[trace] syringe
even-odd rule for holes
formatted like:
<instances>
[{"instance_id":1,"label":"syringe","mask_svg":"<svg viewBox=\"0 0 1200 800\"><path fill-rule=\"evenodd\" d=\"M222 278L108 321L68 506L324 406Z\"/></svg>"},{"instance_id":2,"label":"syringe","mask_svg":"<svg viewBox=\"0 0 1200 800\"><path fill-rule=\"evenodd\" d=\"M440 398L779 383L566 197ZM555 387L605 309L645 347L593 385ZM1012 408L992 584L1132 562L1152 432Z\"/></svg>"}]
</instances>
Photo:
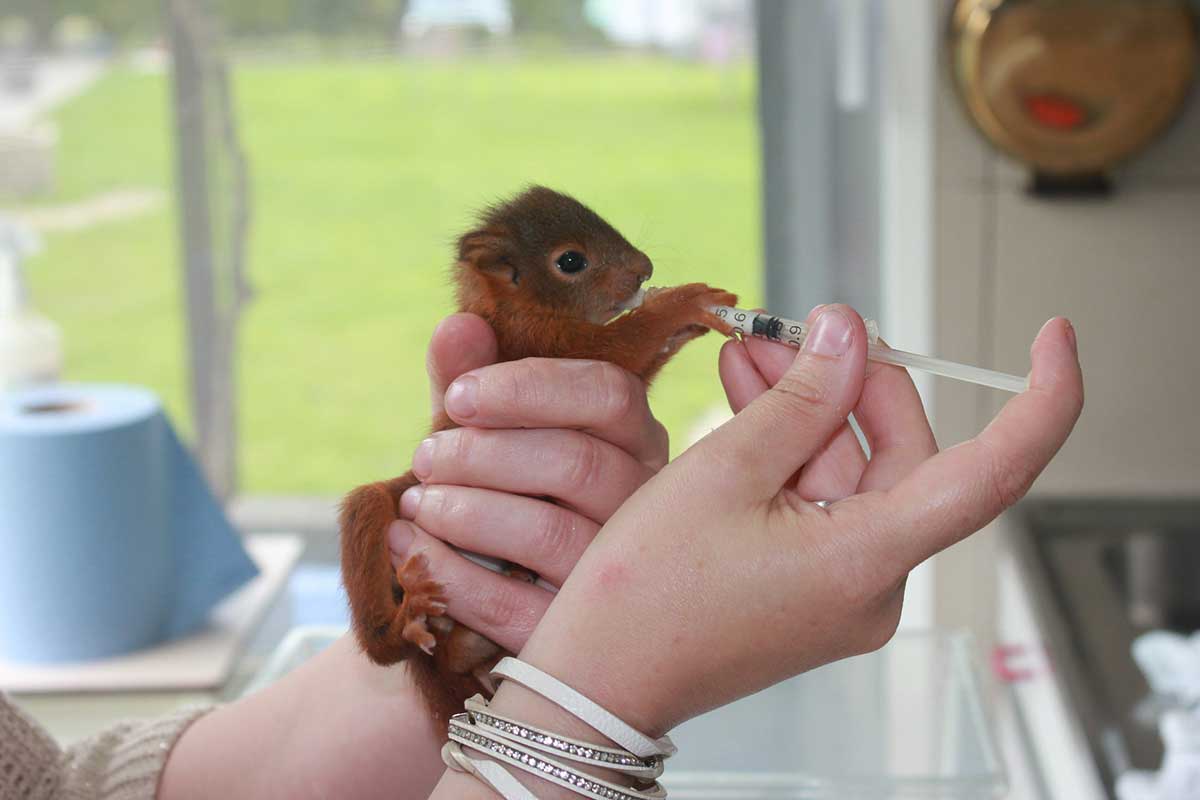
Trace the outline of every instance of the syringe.
<instances>
[{"instance_id":1,"label":"syringe","mask_svg":"<svg viewBox=\"0 0 1200 800\"><path fill-rule=\"evenodd\" d=\"M1026 379L1019 376L894 349L878 341L879 332L877 322L865 319L868 336L868 359L880 362L918 369L938 375L1016 393L1025 391ZM720 305L711 310L743 334L764 338L800 348L809 328L805 323L757 312Z\"/></svg>"}]
</instances>

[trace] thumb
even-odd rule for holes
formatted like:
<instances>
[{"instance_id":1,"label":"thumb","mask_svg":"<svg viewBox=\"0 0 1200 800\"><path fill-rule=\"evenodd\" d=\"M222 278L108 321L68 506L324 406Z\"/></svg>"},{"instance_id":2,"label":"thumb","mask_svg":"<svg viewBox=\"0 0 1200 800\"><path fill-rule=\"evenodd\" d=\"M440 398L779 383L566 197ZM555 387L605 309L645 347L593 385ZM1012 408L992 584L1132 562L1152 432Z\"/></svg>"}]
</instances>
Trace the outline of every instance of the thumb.
<instances>
[{"instance_id":1,"label":"thumb","mask_svg":"<svg viewBox=\"0 0 1200 800\"><path fill-rule=\"evenodd\" d=\"M429 379L432 414L435 419L444 414L444 397L447 387L459 376L471 370L495 363L498 357L498 346L494 332L483 318L468 313L455 313L442 320L434 330L427 353L426 366Z\"/></svg>"},{"instance_id":2,"label":"thumb","mask_svg":"<svg viewBox=\"0 0 1200 800\"><path fill-rule=\"evenodd\" d=\"M809 331L802 348L780 380L729 421L693 448L698 458L704 458L725 473L718 477L728 489L738 485L745 496L773 497L844 423L861 393L865 371L867 336L863 321L853 309L844 305L829 305L816 308L808 317Z\"/></svg>"}]
</instances>

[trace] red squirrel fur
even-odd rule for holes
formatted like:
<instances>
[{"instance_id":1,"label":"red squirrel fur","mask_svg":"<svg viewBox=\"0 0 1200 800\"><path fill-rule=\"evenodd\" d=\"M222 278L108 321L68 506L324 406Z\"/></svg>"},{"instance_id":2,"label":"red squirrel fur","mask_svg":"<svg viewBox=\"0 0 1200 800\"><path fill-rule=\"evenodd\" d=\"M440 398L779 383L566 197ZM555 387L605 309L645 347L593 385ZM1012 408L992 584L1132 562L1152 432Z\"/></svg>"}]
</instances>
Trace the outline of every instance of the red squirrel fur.
<instances>
[{"instance_id":1,"label":"red squirrel fur","mask_svg":"<svg viewBox=\"0 0 1200 800\"><path fill-rule=\"evenodd\" d=\"M684 344L713 328L730 335L732 328L707 310L712 305L735 305L736 296L700 283L647 292L641 305L618 317L641 296L641 285L652 275L652 261L599 216L573 198L543 187L533 187L507 202L486 209L477 227L459 238L454 276L459 310L482 316L496 332L500 362L536 356L610 361L649 382ZM388 526L398 518L400 495L419 482L411 473L356 488L343 500L340 519L342 573L350 604L353 632L369 658L380 666L405 661L437 724L444 724L468 697L487 686L486 674L504 654L493 642L446 617L442 587L429 577L426 558L418 553L394 570L387 538ZM441 414L432 421L434 432L456 427L450 419Z\"/></svg>"}]
</instances>

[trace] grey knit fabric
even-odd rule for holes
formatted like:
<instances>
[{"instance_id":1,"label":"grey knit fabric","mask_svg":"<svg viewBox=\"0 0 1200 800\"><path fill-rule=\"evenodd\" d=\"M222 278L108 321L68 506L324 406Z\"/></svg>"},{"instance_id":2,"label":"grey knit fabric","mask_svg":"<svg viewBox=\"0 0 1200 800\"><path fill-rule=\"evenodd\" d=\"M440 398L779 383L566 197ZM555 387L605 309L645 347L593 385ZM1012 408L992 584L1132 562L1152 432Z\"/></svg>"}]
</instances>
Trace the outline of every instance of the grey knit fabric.
<instances>
[{"instance_id":1,"label":"grey knit fabric","mask_svg":"<svg viewBox=\"0 0 1200 800\"><path fill-rule=\"evenodd\" d=\"M192 707L155 720L120 722L101 732L63 749L39 726L0 692L0 800L154 800L160 776L170 750L182 732L209 709Z\"/></svg>"}]
</instances>

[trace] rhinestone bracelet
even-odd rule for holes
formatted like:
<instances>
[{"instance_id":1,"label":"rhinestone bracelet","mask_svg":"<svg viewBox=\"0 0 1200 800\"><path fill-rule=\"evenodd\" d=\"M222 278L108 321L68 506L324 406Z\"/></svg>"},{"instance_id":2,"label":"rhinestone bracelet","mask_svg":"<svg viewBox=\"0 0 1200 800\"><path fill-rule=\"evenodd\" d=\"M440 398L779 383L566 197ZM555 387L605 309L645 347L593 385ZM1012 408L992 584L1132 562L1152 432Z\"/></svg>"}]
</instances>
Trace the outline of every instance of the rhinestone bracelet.
<instances>
[{"instance_id":1,"label":"rhinestone bracelet","mask_svg":"<svg viewBox=\"0 0 1200 800\"><path fill-rule=\"evenodd\" d=\"M474 724L487 729L505 739L524 742L535 750L585 765L608 769L643 780L654 780L663 773L664 764L662 756L641 758L623 749L600 746L589 742L569 738L495 714L489 709L487 701L479 694L466 701L467 713Z\"/></svg>"},{"instance_id":2,"label":"rhinestone bracelet","mask_svg":"<svg viewBox=\"0 0 1200 800\"><path fill-rule=\"evenodd\" d=\"M614 714L563 682L532 665L514 657L505 657L498 662L490 673L493 678L499 677L517 683L551 701L630 753L645 758L656 756L668 758L677 751L669 736L652 738L633 728Z\"/></svg>"},{"instance_id":3,"label":"rhinestone bracelet","mask_svg":"<svg viewBox=\"0 0 1200 800\"><path fill-rule=\"evenodd\" d=\"M669 736L653 738L633 728L611 712L553 676L515 657L504 657L492 668L491 677L514 681L555 704L589 726L615 745L602 747L586 742L571 740L492 713L483 697L477 696L468 701L468 712L452 716L442 756L449 768L475 776L507 800L538 800L534 795L507 770L511 766L593 800L664 800L667 791L656 781L645 783L662 773L662 761L677 752ZM555 759L560 756L576 763L616 771L636 781L633 787L625 787L597 778L575 766ZM468 754L467 749L484 754L476 758Z\"/></svg>"},{"instance_id":4,"label":"rhinestone bracelet","mask_svg":"<svg viewBox=\"0 0 1200 800\"><path fill-rule=\"evenodd\" d=\"M598 800L662 800L667 797L665 789L656 782L646 789L623 787L577 771L573 767L533 751L530 742L508 740L491 730L474 725L469 714L460 712L450 719L449 738L452 742L480 751L502 763L507 764L568 789L580 795Z\"/></svg>"}]
</instances>

